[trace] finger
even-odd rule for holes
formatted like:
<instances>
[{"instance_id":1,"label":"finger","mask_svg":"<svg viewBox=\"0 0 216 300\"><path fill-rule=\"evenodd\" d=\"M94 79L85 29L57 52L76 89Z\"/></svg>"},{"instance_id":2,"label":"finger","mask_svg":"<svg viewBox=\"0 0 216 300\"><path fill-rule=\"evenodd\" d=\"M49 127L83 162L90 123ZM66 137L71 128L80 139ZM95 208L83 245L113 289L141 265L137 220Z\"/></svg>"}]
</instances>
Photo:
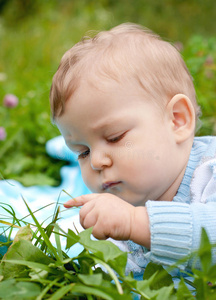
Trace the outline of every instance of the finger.
<instances>
[{"instance_id":1,"label":"finger","mask_svg":"<svg viewBox=\"0 0 216 300\"><path fill-rule=\"evenodd\" d=\"M94 209L95 205L95 201L91 201L86 203L85 203L80 210L79 215L80 219L80 223L85 226L82 226L86 228L93 226L95 224L93 224L89 226L86 226L88 225L84 222L88 222L85 220L88 220L89 216L97 213L96 212Z\"/></svg>"},{"instance_id":2,"label":"finger","mask_svg":"<svg viewBox=\"0 0 216 300\"><path fill-rule=\"evenodd\" d=\"M99 225L101 224L96 223L94 227L93 226L93 230L92 233L95 238L99 240L107 240L105 239L109 238L109 234L105 234L107 233L102 229L104 228Z\"/></svg>"},{"instance_id":3,"label":"finger","mask_svg":"<svg viewBox=\"0 0 216 300\"><path fill-rule=\"evenodd\" d=\"M63 204L65 208L77 207L81 206L90 201L94 199L95 199L95 197L99 194L87 194L85 195L79 196L75 198L69 200Z\"/></svg>"},{"instance_id":4,"label":"finger","mask_svg":"<svg viewBox=\"0 0 216 300\"><path fill-rule=\"evenodd\" d=\"M83 228L86 229L92 227L94 227L95 223L96 225L97 219L97 215L92 211L91 211L85 215L85 218L81 218L81 214L80 217L80 222Z\"/></svg>"}]
</instances>

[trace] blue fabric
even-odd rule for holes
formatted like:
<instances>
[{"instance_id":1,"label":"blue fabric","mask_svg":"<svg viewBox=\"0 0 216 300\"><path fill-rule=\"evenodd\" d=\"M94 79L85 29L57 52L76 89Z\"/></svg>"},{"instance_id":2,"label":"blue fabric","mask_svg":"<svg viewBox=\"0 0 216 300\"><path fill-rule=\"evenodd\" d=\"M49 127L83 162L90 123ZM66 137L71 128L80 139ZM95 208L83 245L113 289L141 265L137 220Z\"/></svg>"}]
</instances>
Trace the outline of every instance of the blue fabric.
<instances>
[{"instance_id":1,"label":"blue fabric","mask_svg":"<svg viewBox=\"0 0 216 300\"><path fill-rule=\"evenodd\" d=\"M72 227L73 222L78 223L79 208L75 208L66 210L61 204L70 199L70 198L63 190L74 197L84 194L91 193L85 185L82 179L76 156L68 149L62 136L59 136L47 142L46 146L46 150L49 155L57 159L68 161L70 164L62 167L60 171L61 179L61 183L58 187L46 186L37 186L25 187L18 182L13 180L0 180L0 219L10 222L12 221L9 214L5 210L3 207L9 209L8 205L10 205L15 211L17 218L21 219L29 214L22 198L24 198L40 223L41 223L47 220L46 223L51 222L57 201L59 201L61 208L61 217L62 217L58 223L61 228L67 231L67 228ZM77 255L82 250L80 245L75 245L71 251L70 255ZM3 234L6 227L0 223L0 235ZM32 222L31 216L24 219ZM1 252L6 250L0 247ZM42 207L47 206L46 208L39 210ZM14 229L12 238L16 232Z\"/></svg>"},{"instance_id":2,"label":"blue fabric","mask_svg":"<svg viewBox=\"0 0 216 300\"><path fill-rule=\"evenodd\" d=\"M4 255L6 252L8 248L9 247L3 246L1 247L0 248L0 257ZM5 236L1 235L0 236L0 243L3 242L3 243L7 242L7 238Z\"/></svg>"}]
</instances>

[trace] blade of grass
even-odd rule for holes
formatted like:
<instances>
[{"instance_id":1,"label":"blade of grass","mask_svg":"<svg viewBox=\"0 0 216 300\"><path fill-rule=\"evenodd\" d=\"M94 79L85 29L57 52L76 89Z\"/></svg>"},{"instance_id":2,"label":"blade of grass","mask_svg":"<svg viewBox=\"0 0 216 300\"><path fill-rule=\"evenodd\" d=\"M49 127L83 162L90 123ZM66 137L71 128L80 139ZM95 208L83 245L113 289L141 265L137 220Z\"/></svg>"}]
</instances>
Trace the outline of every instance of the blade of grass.
<instances>
[{"instance_id":1,"label":"blade of grass","mask_svg":"<svg viewBox=\"0 0 216 300\"><path fill-rule=\"evenodd\" d=\"M6 179L4 177L2 173L3 172L0 172L1 180L3 180L7 182L7 184L12 185L10 186L15 186L15 185L11 183Z\"/></svg>"},{"instance_id":2,"label":"blade of grass","mask_svg":"<svg viewBox=\"0 0 216 300\"><path fill-rule=\"evenodd\" d=\"M81 293L86 296L88 294L93 295L99 298L99 299L114 300L113 296L108 293L109 292L103 291L95 287L87 286L77 283L79 284L74 284L74 286L72 288L72 292L75 293Z\"/></svg>"},{"instance_id":3,"label":"blade of grass","mask_svg":"<svg viewBox=\"0 0 216 300\"><path fill-rule=\"evenodd\" d=\"M55 207L53 217L53 222L54 220L56 215L57 215L59 204L61 192L60 191Z\"/></svg>"},{"instance_id":4,"label":"blade of grass","mask_svg":"<svg viewBox=\"0 0 216 300\"><path fill-rule=\"evenodd\" d=\"M59 270L51 268L48 266L44 264L34 262L30 261L16 260L4 260L4 263L9 263L13 264L22 265L26 266L32 269L38 269L46 271L52 274L59 274Z\"/></svg>"},{"instance_id":5,"label":"blade of grass","mask_svg":"<svg viewBox=\"0 0 216 300\"><path fill-rule=\"evenodd\" d=\"M97 258L94 258L95 261L105 267L107 271L110 275L112 279L113 279L116 285L117 291L118 289L119 294L123 294L123 290L121 285L116 275L112 269L108 264L101 260Z\"/></svg>"},{"instance_id":6,"label":"blade of grass","mask_svg":"<svg viewBox=\"0 0 216 300\"><path fill-rule=\"evenodd\" d=\"M18 226L9 222L8 222L1 220L0 219L0 223L6 225L16 228L21 228L21 226Z\"/></svg>"},{"instance_id":7,"label":"blade of grass","mask_svg":"<svg viewBox=\"0 0 216 300\"><path fill-rule=\"evenodd\" d=\"M52 300L57 300L62 299L62 297L68 293L68 292L72 290L72 289L75 284L74 283L64 286L58 290L49 298L47 299Z\"/></svg>"},{"instance_id":8,"label":"blade of grass","mask_svg":"<svg viewBox=\"0 0 216 300\"><path fill-rule=\"evenodd\" d=\"M51 288L55 285L56 285L56 284L60 278L57 278L55 279L48 284L42 291L40 294L35 300L42 300L43 298Z\"/></svg>"},{"instance_id":9,"label":"blade of grass","mask_svg":"<svg viewBox=\"0 0 216 300\"><path fill-rule=\"evenodd\" d=\"M75 201L76 201L76 199L66 191L63 189L62 191L65 193Z\"/></svg>"},{"instance_id":10,"label":"blade of grass","mask_svg":"<svg viewBox=\"0 0 216 300\"><path fill-rule=\"evenodd\" d=\"M31 210L24 198L22 197L23 200L28 210L36 225L40 233L47 245L49 249L53 254L58 262L61 264L62 264L60 257L59 257L57 252L55 248L50 241L48 237L34 215Z\"/></svg>"},{"instance_id":11,"label":"blade of grass","mask_svg":"<svg viewBox=\"0 0 216 300\"><path fill-rule=\"evenodd\" d=\"M55 204L55 202L51 202L53 203L50 203L34 211L33 210L33 214L34 214L43 209L51 205ZM30 213L24 217L19 220L22 221L26 218L32 215ZM42 222L44 222L51 217L52 216L49 217Z\"/></svg>"},{"instance_id":12,"label":"blade of grass","mask_svg":"<svg viewBox=\"0 0 216 300\"><path fill-rule=\"evenodd\" d=\"M57 249L58 253L61 260L62 262L63 260L63 256L61 247L61 243L60 239L59 230L57 226L55 229L56 230L55 235L54 233Z\"/></svg>"},{"instance_id":13,"label":"blade of grass","mask_svg":"<svg viewBox=\"0 0 216 300\"><path fill-rule=\"evenodd\" d=\"M75 223L73 221L73 225L75 229L77 234L79 234L79 232L77 228L76 227Z\"/></svg>"},{"instance_id":14,"label":"blade of grass","mask_svg":"<svg viewBox=\"0 0 216 300\"><path fill-rule=\"evenodd\" d=\"M58 219L59 211L60 213L60 208L58 208L55 215L54 214L53 219L51 223L47 226L45 230L46 234L48 237L49 239L50 237L53 232L54 227L53 224L55 224ZM41 246L41 250L43 251L45 250L46 252L47 246L46 244L45 241L43 241Z\"/></svg>"},{"instance_id":15,"label":"blade of grass","mask_svg":"<svg viewBox=\"0 0 216 300\"><path fill-rule=\"evenodd\" d=\"M17 218L14 210L11 205L1 202L0 203L4 205L1 205L1 207L8 213L12 216L13 220L15 220L15 224L16 222L20 227L21 225L20 220ZM4 206L8 206L11 210L10 210Z\"/></svg>"},{"instance_id":16,"label":"blade of grass","mask_svg":"<svg viewBox=\"0 0 216 300\"><path fill-rule=\"evenodd\" d=\"M25 225L29 224L33 226L34 226L36 225L29 223L31 222L24 221L24 219L32 215L30 214L29 214L20 219L17 218L15 214L15 212L12 207L8 204L1 202L0 201L0 205L1 203L3 204L10 207L11 211L5 207L1 205L1 207L13 217L13 224L17 224L21 227L22 227L21 223L22 221ZM51 202L53 203L50 203L34 211L33 210L33 214L34 214L39 211L51 205L55 204L55 202ZM49 216L48 218L43 221L44 222L50 218ZM7 230L9 229L8 227ZM4 232L5 233L6 229Z\"/></svg>"}]
</instances>

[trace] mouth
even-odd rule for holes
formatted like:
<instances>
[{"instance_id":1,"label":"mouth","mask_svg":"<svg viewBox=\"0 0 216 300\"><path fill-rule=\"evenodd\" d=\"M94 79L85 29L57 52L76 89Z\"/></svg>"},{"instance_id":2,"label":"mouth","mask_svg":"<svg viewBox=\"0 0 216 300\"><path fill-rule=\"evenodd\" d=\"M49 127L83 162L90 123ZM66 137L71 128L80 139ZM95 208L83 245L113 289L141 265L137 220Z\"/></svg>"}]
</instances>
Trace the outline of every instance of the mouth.
<instances>
[{"instance_id":1,"label":"mouth","mask_svg":"<svg viewBox=\"0 0 216 300\"><path fill-rule=\"evenodd\" d=\"M118 185L122 182L120 181L108 181L110 182L106 182L102 184L102 189L105 190L109 189Z\"/></svg>"}]
</instances>

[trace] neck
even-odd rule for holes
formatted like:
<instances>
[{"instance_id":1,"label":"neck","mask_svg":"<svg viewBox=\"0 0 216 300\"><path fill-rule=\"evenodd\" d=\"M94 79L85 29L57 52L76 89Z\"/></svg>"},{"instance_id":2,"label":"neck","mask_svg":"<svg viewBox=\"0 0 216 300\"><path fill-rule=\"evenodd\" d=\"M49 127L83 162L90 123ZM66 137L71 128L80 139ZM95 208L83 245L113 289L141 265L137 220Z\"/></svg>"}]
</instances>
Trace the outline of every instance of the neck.
<instances>
[{"instance_id":1,"label":"neck","mask_svg":"<svg viewBox=\"0 0 216 300\"><path fill-rule=\"evenodd\" d=\"M179 174L178 176L168 189L156 200L163 201L172 201L178 190L184 176L185 171L187 164L186 164Z\"/></svg>"},{"instance_id":2,"label":"neck","mask_svg":"<svg viewBox=\"0 0 216 300\"><path fill-rule=\"evenodd\" d=\"M184 155L182 159L182 163L183 167L181 167L175 179L165 192L156 200L167 201L172 201L176 194L183 179L188 162L190 155L191 150L193 141L187 144L188 147L187 148L185 147L183 152L184 154ZM185 154L186 152L187 154L186 156ZM181 163L180 164L181 166Z\"/></svg>"}]
</instances>

